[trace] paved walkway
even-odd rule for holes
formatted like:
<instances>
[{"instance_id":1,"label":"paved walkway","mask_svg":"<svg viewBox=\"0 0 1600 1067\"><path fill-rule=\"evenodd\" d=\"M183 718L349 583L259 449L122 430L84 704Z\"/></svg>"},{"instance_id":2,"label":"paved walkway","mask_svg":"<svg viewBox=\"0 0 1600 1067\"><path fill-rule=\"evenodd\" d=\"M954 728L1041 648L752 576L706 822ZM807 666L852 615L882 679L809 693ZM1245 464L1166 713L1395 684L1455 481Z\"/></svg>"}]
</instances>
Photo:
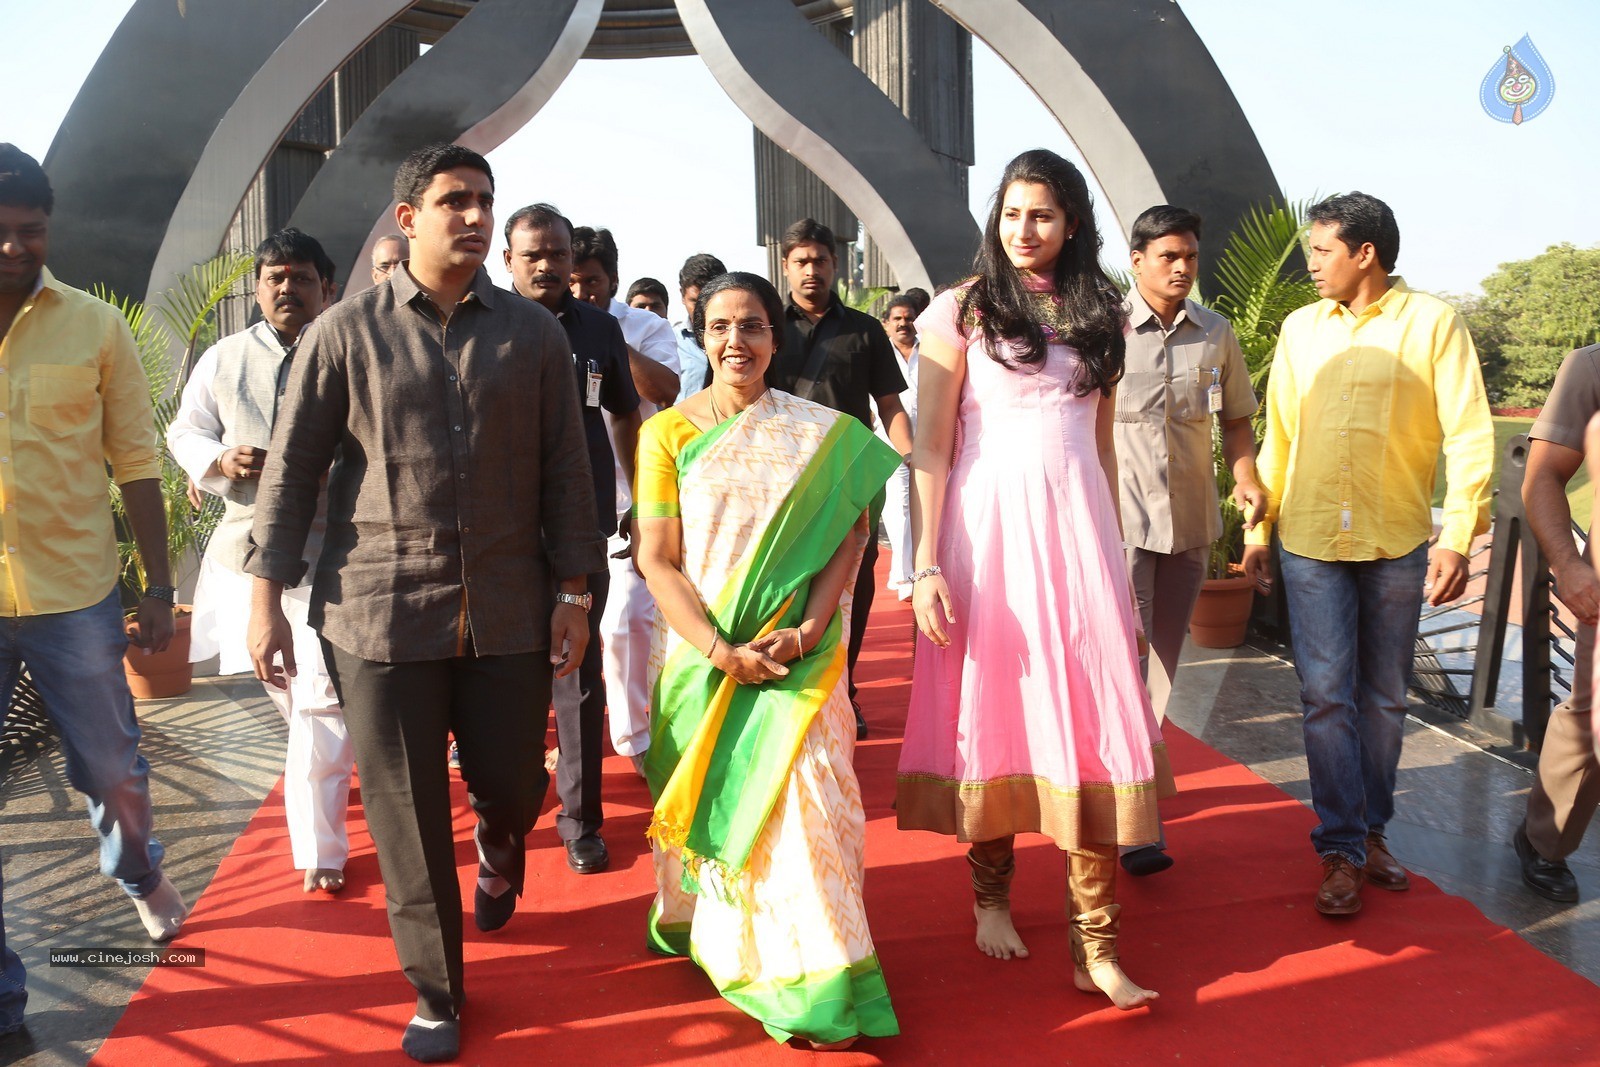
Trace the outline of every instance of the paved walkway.
<instances>
[{"instance_id":1,"label":"paved walkway","mask_svg":"<svg viewBox=\"0 0 1600 1067\"><path fill-rule=\"evenodd\" d=\"M0 847L5 865L7 934L29 968L30 1021L25 1033L0 1040L0 1061L37 1067L87 1063L147 974L144 968L54 969L47 964L49 949L147 945L127 898L99 874L81 800L66 784L60 753L52 750L0 786ZM1571 862L1588 899L1575 907L1551 904L1524 891L1508 839L1521 815L1529 771L1413 719L1408 731L1390 840L1400 861L1479 908L1573 970L1600 984L1600 833L1595 833ZM152 763L157 832L168 848L168 871L191 902L200 896L219 862L279 776L284 727L253 679L208 678L183 699L142 703L146 755ZM1172 721L1302 800L1310 799L1299 731L1297 682L1291 665L1273 654L1248 647L1223 652L1189 647L1169 709ZM1307 842L1304 890L1309 904L1321 871ZM295 879L285 847L283 878ZM1182 878L1182 854L1176 868L1165 877Z\"/></svg>"}]
</instances>

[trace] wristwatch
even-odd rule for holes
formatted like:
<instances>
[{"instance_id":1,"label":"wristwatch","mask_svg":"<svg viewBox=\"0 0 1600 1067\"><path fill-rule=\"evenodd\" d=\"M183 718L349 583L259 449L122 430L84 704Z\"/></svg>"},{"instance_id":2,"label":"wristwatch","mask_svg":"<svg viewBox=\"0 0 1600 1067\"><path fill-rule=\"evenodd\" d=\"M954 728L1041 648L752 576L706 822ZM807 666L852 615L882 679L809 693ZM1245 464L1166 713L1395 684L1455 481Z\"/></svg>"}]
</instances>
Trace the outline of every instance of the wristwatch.
<instances>
[{"instance_id":1,"label":"wristwatch","mask_svg":"<svg viewBox=\"0 0 1600 1067\"><path fill-rule=\"evenodd\" d=\"M592 594L588 593L577 594L558 592L556 596L556 602L576 605L586 612L591 611L593 600Z\"/></svg>"},{"instance_id":2,"label":"wristwatch","mask_svg":"<svg viewBox=\"0 0 1600 1067\"><path fill-rule=\"evenodd\" d=\"M149 586L143 592L142 599L155 599L163 601L170 606L175 604L176 588L169 586Z\"/></svg>"}]
</instances>

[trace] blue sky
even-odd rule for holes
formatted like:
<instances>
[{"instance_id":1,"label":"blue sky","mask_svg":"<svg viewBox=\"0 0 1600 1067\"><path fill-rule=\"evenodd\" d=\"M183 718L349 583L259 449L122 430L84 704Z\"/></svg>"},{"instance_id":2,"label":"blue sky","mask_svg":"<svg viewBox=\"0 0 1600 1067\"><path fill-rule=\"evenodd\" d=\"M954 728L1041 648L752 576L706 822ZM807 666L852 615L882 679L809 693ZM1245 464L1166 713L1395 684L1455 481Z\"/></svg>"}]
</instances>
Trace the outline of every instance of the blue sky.
<instances>
[{"instance_id":1,"label":"blue sky","mask_svg":"<svg viewBox=\"0 0 1600 1067\"><path fill-rule=\"evenodd\" d=\"M1600 126L1599 4L1591 0L1527 0L1518 4L1480 0L1322 0L1185 0L1180 5L1228 78L1288 197L1297 198L1361 188L1394 207L1403 233L1399 268L1414 286L1436 291L1469 292L1501 262L1529 257L1553 243L1600 244ZM765 271L755 232L749 125L696 58L582 62L540 115L492 155L501 205L551 200L579 223L611 226L621 247L624 279L650 273L671 284L685 255L713 250L732 267ZM0 72L0 91L11 104L0 136L43 159L62 117L130 0L0 0L0 18L13 45ZM975 53L976 163L971 173L974 213L980 217L1006 160L1036 145L1077 155L1061 129L1014 74L980 43ZM1557 95L1546 113L1518 127L1493 121L1480 110L1476 91L1485 72L1524 32L1531 35L1556 76ZM611 144L589 155L587 168L553 165L539 145L592 137L603 128ZM1127 250L1118 233L1107 233L1106 261L1122 266Z\"/></svg>"}]
</instances>

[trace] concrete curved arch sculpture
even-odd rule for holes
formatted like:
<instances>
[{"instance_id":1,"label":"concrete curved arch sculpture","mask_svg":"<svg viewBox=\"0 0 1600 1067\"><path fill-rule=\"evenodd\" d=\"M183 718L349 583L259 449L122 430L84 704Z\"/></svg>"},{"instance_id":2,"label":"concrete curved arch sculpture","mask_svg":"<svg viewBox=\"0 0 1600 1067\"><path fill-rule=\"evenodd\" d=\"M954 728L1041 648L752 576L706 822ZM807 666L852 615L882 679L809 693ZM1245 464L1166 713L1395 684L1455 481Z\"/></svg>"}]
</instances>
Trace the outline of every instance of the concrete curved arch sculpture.
<instances>
[{"instance_id":1,"label":"concrete curved arch sculpture","mask_svg":"<svg viewBox=\"0 0 1600 1067\"><path fill-rule=\"evenodd\" d=\"M228 227L250 185L290 124L327 80L379 28L411 4L412 0L326 0L314 9L266 60L219 122L200 157L167 226L145 290L148 301L164 290L173 276L215 253L226 239Z\"/></svg>"},{"instance_id":2,"label":"concrete curved arch sculpture","mask_svg":"<svg viewBox=\"0 0 1600 1067\"><path fill-rule=\"evenodd\" d=\"M928 287L954 280L969 268L979 235L961 193L908 120L857 67L814 32L788 0L679 0L679 10L692 42L726 92L769 138L806 164L841 197L876 240L904 285Z\"/></svg>"},{"instance_id":3,"label":"concrete curved arch sculpture","mask_svg":"<svg viewBox=\"0 0 1600 1067\"><path fill-rule=\"evenodd\" d=\"M190 5L186 15L170 0L136 0L95 64L63 122L44 163L57 195L52 228L51 268L68 284L87 285L98 280L122 295L144 294L153 262L171 216L213 131L252 77L320 0L275 0L271 3Z\"/></svg>"},{"instance_id":4,"label":"concrete curved arch sculpture","mask_svg":"<svg viewBox=\"0 0 1600 1067\"><path fill-rule=\"evenodd\" d=\"M341 282L349 278L372 231L374 222L392 202L391 189L395 168L419 143L456 140L483 124L476 148L492 147L490 132L502 138L537 112L577 61L599 17L602 0L551 0L531 7L520 0L480 0L462 22L390 84L362 114L306 190L289 223L317 236L342 271ZM512 100L522 114L515 124L490 120Z\"/></svg>"},{"instance_id":5,"label":"concrete curved arch sculpture","mask_svg":"<svg viewBox=\"0 0 1600 1067\"><path fill-rule=\"evenodd\" d=\"M978 231L954 182L897 107L809 25L852 11L852 0L677 0L676 19L666 0L478 0L463 18L375 98L333 151L292 212L292 221L320 237L340 264L355 263L388 201L392 169L407 150L428 139L455 139L486 152L534 115L582 55L680 55L688 41L704 56L725 89L767 135L815 170L859 214L905 284L948 284L967 270ZM51 264L69 283L103 282L122 294L164 289L163 276L215 251L255 169L293 115L359 44L412 5L405 0L275 0L271 3L178 5L169 0L135 0L77 97L44 163L58 191ZM1161 200L1182 203L1204 215L1212 232L1227 232L1251 203L1278 193L1270 166L1228 85L1178 5L1167 0L907 0L935 5L999 52L1037 93L1082 150L1125 230L1139 210ZM1160 77L1150 75L1149 57L1161 56Z\"/></svg>"}]
</instances>

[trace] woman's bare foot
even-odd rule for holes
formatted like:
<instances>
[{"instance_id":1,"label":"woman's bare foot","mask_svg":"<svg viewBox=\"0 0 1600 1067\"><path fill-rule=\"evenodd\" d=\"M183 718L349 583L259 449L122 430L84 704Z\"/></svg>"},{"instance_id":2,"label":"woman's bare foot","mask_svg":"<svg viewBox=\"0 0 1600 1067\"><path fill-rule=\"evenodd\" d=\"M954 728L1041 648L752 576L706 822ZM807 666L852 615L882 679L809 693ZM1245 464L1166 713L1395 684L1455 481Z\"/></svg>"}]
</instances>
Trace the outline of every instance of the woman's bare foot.
<instances>
[{"instance_id":1,"label":"woman's bare foot","mask_svg":"<svg viewBox=\"0 0 1600 1067\"><path fill-rule=\"evenodd\" d=\"M974 904L974 911L977 923L976 943L980 950L996 959L1028 958L1029 952L1014 928L1009 909L988 909Z\"/></svg>"},{"instance_id":2,"label":"woman's bare foot","mask_svg":"<svg viewBox=\"0 0 1600 1067\"><path fill-rule=\"evenodd\" d=\"M841 1051L850 1048L857 1040L857 1036L852 1037L839 1041L828 1043L809 1041L807 1042L814 1051L823 1052Z\"/></svg>"},{"instance_id":3,"label":"woman's bare foot","mask_svg":"<svg viewBox=\"0 0 1600 1067\"><path fill-rule=\"evenodd\" d=\"M1101 992L1108 996L1116 1007L1125 1011L1151 1004L1160 997L1156 991L1142 988L1129 979L1115 961L1091 965L1088 969L1074 967L1074 984L1077 989L1084 992Z\"/></svg>"},{"instance_id":4,"label":"woman's bare foot","mask_svg":"<svg viewBox=\"0 0 1600 1067\"><path fill-rule=\"evenodd\" d=\"M344 888L345 880L342 870L317 868L307 870L304 879L303 892L310 892L317 890L329 893L338 893Z\"/></svg>"}]
</instances>

